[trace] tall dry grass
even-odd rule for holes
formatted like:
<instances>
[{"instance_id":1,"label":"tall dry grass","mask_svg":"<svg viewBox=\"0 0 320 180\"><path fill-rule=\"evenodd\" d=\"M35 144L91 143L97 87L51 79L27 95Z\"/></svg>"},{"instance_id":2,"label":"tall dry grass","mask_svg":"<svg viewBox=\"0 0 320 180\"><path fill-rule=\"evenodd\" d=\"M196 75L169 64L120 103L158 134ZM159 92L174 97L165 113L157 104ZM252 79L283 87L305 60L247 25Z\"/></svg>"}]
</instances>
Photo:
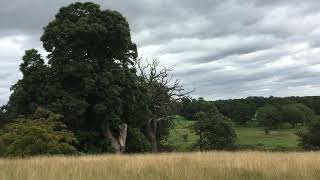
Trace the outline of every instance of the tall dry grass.
<instances>
[{"instance_id":1,"label":"tall dry grass","mask_svg":"<svg viewBox=\"0 0 320 180\"><path fill-rule=\"evenodd\" d=\"M261 179L268 179L272 180L283 179L298 180L307 179L313 180L320 179L320 152L282 153L260 152L207 152L203 153L182 153L162 154L154 155L150 154L146 155L107 155L91 156L69 157L60 156L48 157L35 157L27 159L0 159L0 180L62 180L66 179L71 180L110 180L117 179L122 180L149 179L153 180L162 179L188 179L192 180L205 179L228 179L232 180L241 179L250 179L254 180Z\"/></svg>"}]
</instances>

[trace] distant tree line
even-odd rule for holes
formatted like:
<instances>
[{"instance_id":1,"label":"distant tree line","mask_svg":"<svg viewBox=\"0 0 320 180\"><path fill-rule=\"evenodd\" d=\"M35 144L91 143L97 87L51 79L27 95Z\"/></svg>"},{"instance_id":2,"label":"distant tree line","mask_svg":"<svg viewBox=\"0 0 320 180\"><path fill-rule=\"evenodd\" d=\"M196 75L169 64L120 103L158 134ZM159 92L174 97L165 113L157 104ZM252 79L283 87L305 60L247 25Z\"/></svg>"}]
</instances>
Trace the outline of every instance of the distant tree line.
<instances>
[{"instance_id":1,"label":"distant tree line","mask_svg":"<svg viewBox=\"0 0 320 180\"><path fill-rule=\"evenodd\" d=\"M274 97L249 97L242 99L232 99L226 100L208 101L214 104L223 115L229 118L233 121L240 124L244 125L253 118L258 109L268 104L275 106L280 106L292 104L300 104L305 106L309 108L316 114L320 115L320 96L293 97ZM179 111L178 113L188 119L194 119L196 112L198 112L200 106L199 105L205 99L201 98L196 99L192 98L188 98L183 98L179 107Z\"/></svg>"},{"instance_id":2,"label":"distant tree line","mask_svg":"<svg viewBox=\"0 0 320 180\"><path fill-rule=\"evenodd\" d=\"M179 104L178 113L188 119L198 121L197 113L201 110L201 105L205 102L215 106L221 114L230 119L235 123L241 125L246 125L253 122L257 125L265 128L265 133L269 134L271 130L275 130L280 128L281 124L286 123L291 124L292 128L296 127L298 125L304 125L307 127L296 134L300 137L300 146L306 149L316 149L320 148L320 136L317 136L317 130L320 130L319 124L320 118L319 119L320 107L320 96L292 97L270 97L250 97L242 99L219 100L215 101L206 101L202 98L195 99L184 97Z\"/></svg>"}]
</instances>

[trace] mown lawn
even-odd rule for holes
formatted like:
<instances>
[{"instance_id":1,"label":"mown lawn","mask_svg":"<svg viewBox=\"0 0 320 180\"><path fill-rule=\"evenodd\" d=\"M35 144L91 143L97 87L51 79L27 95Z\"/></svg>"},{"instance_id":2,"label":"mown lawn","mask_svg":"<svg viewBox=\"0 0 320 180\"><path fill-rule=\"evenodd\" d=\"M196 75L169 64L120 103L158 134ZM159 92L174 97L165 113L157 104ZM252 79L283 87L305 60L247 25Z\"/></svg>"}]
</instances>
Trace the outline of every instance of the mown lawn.
<instances>
[{"instance_id":1,"label":"mown lawn","mask_svg":"<svg viewBox=\"0 0 320 180\"><path fill-rule=\"evenodd\" d=\"M280 148L289 149L293 149L297 148L298 138L295 134L299 129L299 128L292 129L290 128L281 129L277 131L271 131L269 135L266 135L263 128L259 127L244 127L234 126L237 134L237 142L241 145L250 145L248 146L257 145L264 149L270 149L268 150L277 149L282 149ZM180 116L177 116L177 119L175 123L174 127L171 131L169 136L166 142L171 146L172 146L175 151L188 151L192 149L192 145L197 141L198 137L189 127L195 122L187 120Z\"/></svg>"}]
</instances>

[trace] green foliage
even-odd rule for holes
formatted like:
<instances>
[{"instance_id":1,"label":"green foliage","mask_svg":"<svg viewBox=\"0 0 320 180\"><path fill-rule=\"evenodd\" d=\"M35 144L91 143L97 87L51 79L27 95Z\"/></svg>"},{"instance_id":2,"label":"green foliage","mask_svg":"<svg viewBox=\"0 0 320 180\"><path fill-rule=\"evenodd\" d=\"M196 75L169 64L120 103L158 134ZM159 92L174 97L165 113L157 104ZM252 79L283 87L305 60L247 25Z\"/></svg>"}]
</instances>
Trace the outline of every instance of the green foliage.
<instances>
[{"instance_id":1,"label":"green foliage","mask_svg":"<svg viewBox=\"0 0 320 180\"><path fill-rule=\"evenodd\" d=\"M31 119L23 119L25 118L16 119L15 121L8 124L1 130L0 135L0 145L2 148L0 151L3 156L10 156L8 157L17 156L27 156L43 154L73 154L77 153L76 148L72 145L76 143L76 139L72 132L65 130L66 127L61 121L62 116L45 110L39 107L34 114L34 117Z\"/></svg>"},{"instance_id":2,"label":"green foliage","mask_svg":"<svg viewBox=\"0 0 320 180\"><path fill-rule=\"evenodd\" d=\"M318 117L317 117L308 124L307 129L303 130L302 130L296 134L299 136L299 147L300 145L303 149L310 150L319 150L320 148L320 118Z\"/></svg>"},{"instance_id":3,"label":"green foliage","mask_svg":"<svg viewBox=\"0 0 320 180\"><path fill-rule=\"evenodd\" d=\"M197 147L201 150L205 150L218 149L216 150L234 149L236 146L236 135L237 137L235 130L233 129L229 119L225 117L217 111L216 107L215 109L210 110L206 112L202 112L197 113L196 117L196 121L193 128L197 135L199 135L199 139L197 143L194 145Z\"/></svg>"},{"instance_id":4,"label":"green foliage","mask_svg":"<svg viewBox=\"0 0 320 180\"><path fill-rule=\"evenodd\" d=\"M197 112L201 111L202 107L202 105L205 101L204 99L200 97L201 98L196 99L185 97L181 99L181 106L178 113L182 116L186 118L187 119L194 120Z\"/></svg>"},{"instance_id":5,"label":"green foliage","mask_svg":"<svg viewBox=\"0 0 320 180\"><path fill-rule=\"evenodd\" d=\"M307 106L303 104L299 103L294 105L303 113L304 117L304 121L301 123L308 123L312 121L314 119L315 115L313 110Z\"/></svg>"},{"instance_id":6,"label":"green foliage","mask_svg":"<svg viewBox=\"0 0 320 180\"><path fill-rule=\"evenodd\" d=\"M41 39L43 41L43 45L46 50L51 53L49 57L56 58L54 57L73 58L71 59L59 59L60 62L53 63L56 65L62 65L62 61L78 60L81 61L92 61L97 64L99 60L102 66L105 62L103 61L108 61L112 63L116 59L123 63L127 63L131 61L129 58L136 58L136 46L131 41L129 25L125 18L118 11L105 10L101 10L99 5L89 2L83 3L77 2L66 7L62 7L56 15L54 20L47 25ZM83 59L75 59L80 56Z\"/></svg>"},{"instance_id":7,"label":"green foliage","mask_svg":"<svg viewBox=\"0 0 320 180\"><path fill-rule=\"evenodd\" d=\"M282 121L282 117L281 110L278 108L272 105L266 105L258 109L257 113L257 117L256 117L260 124L261 125L267 128L272 129L278 129Z\"/></svg>"},{"instance_id":8,"label":"green foliage","mask_svg":"<svg viewBox=\"0 0 320 180\"><path fill-rule=\"evenodd\" d=\"M108 139L104 138L100 132L94 131L78 131L74 133L76 134L75 135L78 141L78 142L75 146L76 148L81 150L81 152L89 154L111 153L115 152L116 151L112 148L111 143Z\"/></svg>"},{"instance_id":9,"label":"green foliage","mask_svg":"<svg viewBox=\"0 0 320 180\"><path fill-rule=\"evenodd\" d=\"M125 123L129 125L141 127L144 119L137 114L146 114L143 108L139 106L139 100L142 95L135 69L133 64L137 56L136 46L131 40L130 30L128 22L119 12L108 10L101 10L98 4L88 3L75 3L60 9L53 20L45 27L41 40L45 49L48 53L48 64L46 64L36 50L27 50L20 67L23 77L12 88L13 92L8 103L8 117L12 120L19 116L30 117L32 113L39 105L64 116L64 122L71 131L75 132L82 145L79 150L85 152L109 152L106 139L106 130L110 129L115 135L119 124ZM83 142L93 137L84 138L83 134L94 131L97 141ZM107 148L102 151L102 147Z\"/></svg>"},{"instance_id":10,"label":"green foliage","mask_svg":"<svg viewBox=\"0 0 320 180\"><path fill-rule=\"evenodd\" d=\"M60 112L65 115L68 125L73 128L78 129L84 126L95 129L107 123L114 128L121 123L131 120L128 116L134 112L137 88L135 70L129 67L133 62L137 55L136 47L131 41L130 31L129 26L125 18L119 13L115 11L105 10L101 10L99 6L93 3L75 3L65 7L61 8L54 20L47 25L41 38L44 47L49 53L49 63L56 82L55 86L60 90L56 99L50 106L56 111Z\"/></svg>"},{"instance_id":11,"label":"green foliage","mask_svg":"<svg viewBox=\"0 0 320 180\"><path fill-rule=\"evenodd\" d=\"M294 127L299 123L303 124L306 120L307 117L306 116L303 111L298 108L296 104L289 104L291 105L287 105L283 107L282 108L282 117L283 117L282 121L284 122L288 122Z\"/></svg>"},{"instance_id":12,"label":"green foliage","mask_svg":"<svg viewBox=\"0 0 320 180\"><path fill-rule=\"evenodd\" d=\"M254 115L256 110L256 105L252 99L248 98L246 99L238 99L232 100L216 101L215 103L220 112L224 115L228 117L235 122L240 123L238 124L244 125L248 123L246 122L253 118Z\"/></svg>"},{"instance_id":13,"label":"green foliage","mask_svg":"<svg viewBox=\"0 0 320 180\"><path fill-rule=\"evenodd\" d=\"M129 128L128 131L128 133L126 145L126 152L131 153L139 153L150 152L151 150L151 146L144 134L138 129L136 128Z\"/></svg>"},{"instance_id":14,"label":"green foliage","mask_svg":"<svg viewBox=\"0 0 320 180\"><path fill-rule=\"evenodd\" d=\"M13 92L9 100L7 107L8 112L7 113L9 118L14 118L18 115L30 115L37 107L45 104L48 98L47 89L47 84L49 81L49 71L48 67L44 63L44 61L41 56L36 50L32 49L26 51L22 59L23 61L20 66L20 70L23 75L23 79L19 80L16 84L11 87L11 89Z\"/></svg>"}]
</instances>

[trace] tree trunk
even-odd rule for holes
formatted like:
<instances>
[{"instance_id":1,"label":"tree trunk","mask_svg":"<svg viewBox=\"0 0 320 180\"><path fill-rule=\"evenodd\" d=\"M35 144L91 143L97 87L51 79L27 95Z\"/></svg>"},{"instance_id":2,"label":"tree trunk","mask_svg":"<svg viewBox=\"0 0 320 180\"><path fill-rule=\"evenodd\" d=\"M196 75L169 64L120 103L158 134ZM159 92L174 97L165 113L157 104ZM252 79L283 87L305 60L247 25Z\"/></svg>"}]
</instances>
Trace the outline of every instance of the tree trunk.
<instances>
[{"instance_id":1,"label":"tree trunk","mask_svg":"<svg viewBox=\"0 0 320 180\"><path fill-rule=\"evenodd\" d=\"M157 153L158 151L157 143L156 132L156 122L152 121L150 121L146 123L146 129L149 141L152 147L152 151L153 153ZM154 127L151 126L151 122L154 122Z\"/></svg>"},{"instance_id":2,"label":"tree trunk","mask_svg":"<svg viewBox=\"0 0 320 180\"><path fill-rule=\"evenodd\" d=\"M199 146L199 150L202 151L203 138L202 137L202 132L200 132L199 137L199 143L200 141Z\"/></svg>"},{"instance_id":3,"label":"tree trunk","mask_svg":"<svg viewBox=\"0 0 320 180\"><path fill-rule=\"evenodd\" d=\"M110 129L109 123L105 123L103 127L105 137L112 142L111 143L111 144L117 154L122 153L125 151L125 147L127 132L127 124L123 124L119 125L119 136L115 138Z\"/></svg>"},{"instance_id":4,"label":"tree trunk","mask_svg":"<svg viewBox=\"0 0 320 180\"><path fill-rule=\"evenodd\" d=\"M125 151L125 147L127 134L127 124L122 124L120 125L119 126L119 134L118 139L117 137L120 147L120 152L124 153L123 152Z\"/></svg>"}]
</instances>

